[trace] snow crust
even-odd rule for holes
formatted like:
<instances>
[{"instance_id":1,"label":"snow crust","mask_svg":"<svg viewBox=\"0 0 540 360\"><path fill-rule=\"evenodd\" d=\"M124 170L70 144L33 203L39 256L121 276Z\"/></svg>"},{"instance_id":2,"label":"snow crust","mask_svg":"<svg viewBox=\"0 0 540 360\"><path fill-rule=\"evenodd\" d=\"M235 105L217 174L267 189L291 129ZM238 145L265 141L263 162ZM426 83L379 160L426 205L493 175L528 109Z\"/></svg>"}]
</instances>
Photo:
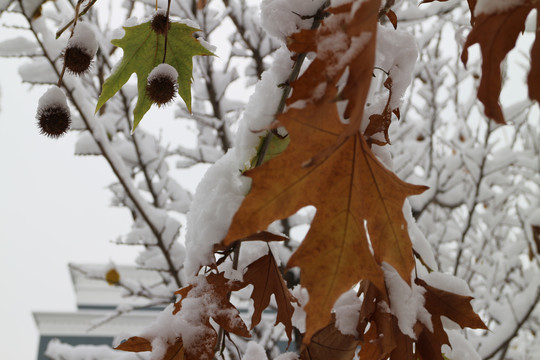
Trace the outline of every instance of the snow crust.
<instances>
[{"instance_id":1,"label":"snow crust","mask_svg":"<svg viewBox=\"0 0 540 360\"><path fill-rule=\"evenodd\" d=\"M339 297L334 306L334 309L336 317L336 328L343 334L358 337L357 325L358 325L360 313L360 309L362 305L362 302L353 290L344 293Z\"/></svg>"},{"instance_id":2,"label":"snow crust","mask_svg":"<svg viewBox=\"0 0 540 360\"><path fill-rule=\"evenodd\" d=\"M67 101L66 97L64 93L60 88L56 86L52 86L42 95L38 101L38 111L55 106L62 107L68 109Z\"/></svg>"},{"instance_id":3,"label":"snow crust","mask_svg":"<svg viewBox=\"0 0 540 360\"><path fill-rule=\"evenodd\" d=\"M244 355L241 360L266 360L268 359L265 352L264 348L259 344L253 341L249 341Z\"/></svg>"},{"instance_id":4,"label":"snow crust","mask_svg":"<svg viewBox=\"0 0 540 360\"><path fill-rule=\"evenodd\" d=\"M418 54L415 37L410 34L384 26L378 25L377 46L375 65L376 66L388 72L388 76L392 78L392 97L390 101L390 107L394 109L400 106L402 98L411 81Z\"/></svg>"},{"instance_id":5,"label":"snow crust","mask_svg":"<svg viewBox=\"0 0 540 360\"><path fill-rule=\"evenodd\" d=\"M84 50L90 57L94 57L97 52L98 48L98 43L95 34L93 30L89 25L84 22L78 22L71 37L68 42L68 47L77 47Z\"/></svg>"},{"instance_id":6,"label":"snow crust","mask_svg":"<svg viewBox=\"0 0 540 360\"><path fill-rule=\"evenodd\" d=\"M181 337L186 349L205 346L213 348L210 335L214 330L206 326L204 319L208 317L226 319L233 327L238 325L239 318L235 317L240 313L235 309L224 309L220 307L220 299L215 297L212 285L208 283L206 277L202 276L190 279L193 286L188 297L182 300L182 306L180 311L174 315L172 313L175 305L171 304L161 312L155 321L148 327L143 332L141 336L151 340L152 348L152 360L161 359L167 350L168 343L173 343L177 337Z\"/></svg>"},{"instance_id":7,"label":"snow crust","mask_svg":"<svg viewBox=\"0 0 540 360\"><path fill-rule=\"evenodd\" d=\"M144 353L136 353L120 352L111 348L111 347L104 345L78 345L74 346L62 343L57 339L52 339L48 344L44 354L49 358L53 360L62 360L66 359L73 360L93 360L97 358L101 360L123 360L148 359L150 354Z\"/></svg>"},{"instance_id":8,"label":"snow crust","mask_svg":"<svg viewBox=\"0 0 540 360\"><path fill-rule=\"evenodd\" d=\"M256 149L264 132L259 132L274 121L274 114L281 97L282 92L278 85L286 80L292 67L291 53L283 46L274 53L274 61L270 69L264 73L248 103L240 123L237 137L238 141L232 149L208 169L198 186L187 216L186 248L187 252L185 267L186 275L194 276L202 266L213 262L213 246L221 241L225 236L233 217L250 188L250 179L241 175L241 171L248 168L250 159L256 154Z\"/></svg>"},{"instance_id":9,"label":"snow crust","mask_svg":"<svg viewBox=\"0 0 540 360\"><path fill-rule=\"evenodd\" d=\"M489 14L503 12L524 4L528 1L526 0L478 0L475 7L474 12L475 16L482 14Z\"/></svg>"},{"instance_id":10,"label":"snow crust","mask_svg":"<svg viewBox=\"0 0 540 360\"><path fill-rule=\"evenodd\" d=\"M482 358L480 356L469 342L462 336L461 331L453 330L448 330L447 333L450 342L451 348L447 345L442 345L441 352L448 358L454 360L459 360L463 359L472 360L479 360Z\"/></svg>"},{"instance_id":11,"label":"snow crust","mask_svg":"<svg viewBox=\"0 0 540 360\"><path fill-rule=\"evenodd\" d=\"M313 19L302 19L301 16L313 16L326 0L297 0L293 1L287 0L263 0L261 4L261 24L271 35L283 40L300 29L306 29L311 27Z\"/></svg>"},{"instance_id":12,"label":"snow crust","mask_svg":"<svg viewBox=\"0 0 540 360\"><path fill-rule=\"evenodd\" d=\"M453 293L463 296L472 296L471 290L466 282L462 279L456 277L452 275L438 272L432 272L421 277L429 285L442 290Z\"/></svg>"},{"instance_id":13,"label":"snow crust","mask_svg":"<svg viewBox=\"0 0 540 360\"><path fill-rule=\"evenodd\" d=\"M167 77L173 81L176 82L178 78L178 74L175 68L169 64L163 63L158 65L149 73L147 81L149 83L154 79L157 77Z\"/></svg>"},{"instance_id":14,"label":"snow crust","mask_svg":"<svg viewBox=\"0 0 540 360\"><path fill-rule=\"evenodd\" d=\"M433 332L433 326L431 320L431 314L424 308L425 300L424 296L425 290L423 287L416 285L413 280L410 287L392 266L384 262L382 266L389 295L391 313L397 317L400 330L403 334L407 335L413 339L417 339L414 330L414 326L418 320L425 325L429 331Z\"/></svg>"},{"instance_id":15,"label":"snow crust","mask_svg":"<svg viewBox=\"0 0 540 360\"><path fill-rule=\"evenodd\" d=\"M28 56L40 54L42 50L39 50L38 45L35 41L31 41L24 37L21 36L13 38L0 42L0 56Z\"/></svg>"},{"instance_id":16,"label":"snow crust","mask_svg":"<svg viewBox=\"0 0 540 360\"><path fill-rule=\"evenodd\" d=\"M273 359L276 360L296 360L300 359L299 355L295 353L291 352L287 352L282 354Z\"/></svg>"},{"instance_id":17,"label":"snow crust","mask_svg":"<svg viewBox=\"0 0 540 360\"><path fill-rule=\"evenodd\" d=\"M291 290L291 294L298 300L298 304L294 302L292 304L294 308L294 312L292 318L292 322L293 326L297 328L301 333L305 332L306 320L306 314L304 310L304 306L306 305L309 300L309 295L307 289L300 286L301 285L297 285Z\"/></svg>"}]
</instances>

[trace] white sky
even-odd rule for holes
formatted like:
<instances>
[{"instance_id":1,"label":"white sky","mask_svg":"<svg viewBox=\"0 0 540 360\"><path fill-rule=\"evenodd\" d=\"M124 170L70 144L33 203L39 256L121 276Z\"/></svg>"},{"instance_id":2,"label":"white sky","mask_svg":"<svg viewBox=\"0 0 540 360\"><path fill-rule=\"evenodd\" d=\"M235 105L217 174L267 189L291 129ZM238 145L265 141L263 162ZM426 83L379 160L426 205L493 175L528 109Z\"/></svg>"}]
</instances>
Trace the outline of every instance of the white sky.
<instances>
[{"instance_id":1,"label":"white sky","mask_svg":"<svg viewBox=\"0 0 540 360\"><path fill-rule=\"evenodd\" d=\"M21 63L20 59L0 60L0 164L1 168L0 189L0 277L1 281L0 332L0 359L36 359L38 334L30 311L69 311L75 309L75 299L67 267L68 262L106 262L111 259L119 263L129 263L137 252L135 247L119 247L109 242L127 232L131 223L130 216L126 209L109 207L111 194L105 187L114 180L112 172L102 157L77 157L73 155L74 144L78 134L70 133L57 141L41 136L35 125L35 112L37 100L45 88L22 85L17 72L17 64Z\"/></svg>"}]
</instances>

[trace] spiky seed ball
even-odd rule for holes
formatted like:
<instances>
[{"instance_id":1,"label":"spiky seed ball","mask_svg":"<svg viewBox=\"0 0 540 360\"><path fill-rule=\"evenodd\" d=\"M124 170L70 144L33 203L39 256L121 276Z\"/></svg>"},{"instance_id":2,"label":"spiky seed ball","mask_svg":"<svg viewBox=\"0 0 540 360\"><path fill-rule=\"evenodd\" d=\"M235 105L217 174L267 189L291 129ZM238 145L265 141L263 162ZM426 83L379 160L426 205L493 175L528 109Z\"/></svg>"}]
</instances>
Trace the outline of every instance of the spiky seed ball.
<instances>
[{"instance_id":1,"label":"spiky seed ball","mask_svg":"<svg viewBox=\"0 0 540 360\"><path fill-rule=\"evenodd\" d=\"M54 86L45 92L38 101L37 117L37 124L40 130L40 133L52 138L57 138L65 134L69 129L71 122L70 112L65 95L58 87Z\"/></svg>"},{"instance_id":2,"label":"spiky seed ball","mask_svg":"<svg viewBox=\"0 0 540 360\"><path fill-rule=\"evenodd\" d=\"M165 105L172 102L178 90L178 84L177 82L178 74L175 68L168 64L160 64L152 70L148 77L146 90L148 96L153 102L159 106Z\"/></svg>"},{"instance_id":3,"label":"spiky seed ball","mask_svg":"<svg viewBox=\"0 0 540 360\"><path fill-rule=\"evenodd\" d=\"M92 60L96 53L98 48L97 40L94 31L85 23L79 22L75 28L73 34L69 40L64 52L64 62L69 72L76 75L81 75L89 71Z\"/></svg>"},{"instance_id":4,"label":"spiky seed ball","mask_svg":"<svg viewBox=\"0 0 540 360\"><path fill-rule=\"evenodd\" d=\"M169 30L171 25L165 11L161 9L158 10L154 12L151 23L151 28L157 33L163 35Z\"/></svg>"},{"instance_id":5,"label":"spiky seed ball","mask_svg":"<svg viewBox=\"0 0 540 360\"><path fill-rule=\"evenodd\" d=\"M76 46L72 47L66 47L64 54L64 60L66 67L71 74L78 75L82 75L90 70L90 66L92 62L92 58L82 49Z\"/></svg>"}]
</instances>

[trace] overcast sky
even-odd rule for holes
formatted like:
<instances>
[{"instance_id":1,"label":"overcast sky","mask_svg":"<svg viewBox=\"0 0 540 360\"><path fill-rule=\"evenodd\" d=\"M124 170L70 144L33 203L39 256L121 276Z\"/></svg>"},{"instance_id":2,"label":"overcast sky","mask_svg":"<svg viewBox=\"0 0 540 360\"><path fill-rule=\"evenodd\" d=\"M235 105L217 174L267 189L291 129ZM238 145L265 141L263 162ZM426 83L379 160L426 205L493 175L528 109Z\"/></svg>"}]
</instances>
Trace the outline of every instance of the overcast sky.
<instances>
[{"instance_id":1,"label":"overcast sky","mask_svg":"<svg viewBox=\"0 0 540 360\"><path fill-rule=\"evenodd\" d=\"M73 155L74 144L78 134L70 133L56 141L40 135L35 123L35 111L38 99L45 89L22 84L16 70L21 63L20 59L0 60L0 164L1 168L0 189L0 275L1 279L0 334L0 359L35 359L38 342L38 334L30 311L70 311L75 309L75 300L67 266L68 262L107 262L111 259L120 263L129 263L137 252L136 248L114 246L110 241L127 232L131 223L129 212L122 208L110 208L110 193L106 188L114 179L112 172L102 157L77 157Z\"/></svg>"}]
</instances>

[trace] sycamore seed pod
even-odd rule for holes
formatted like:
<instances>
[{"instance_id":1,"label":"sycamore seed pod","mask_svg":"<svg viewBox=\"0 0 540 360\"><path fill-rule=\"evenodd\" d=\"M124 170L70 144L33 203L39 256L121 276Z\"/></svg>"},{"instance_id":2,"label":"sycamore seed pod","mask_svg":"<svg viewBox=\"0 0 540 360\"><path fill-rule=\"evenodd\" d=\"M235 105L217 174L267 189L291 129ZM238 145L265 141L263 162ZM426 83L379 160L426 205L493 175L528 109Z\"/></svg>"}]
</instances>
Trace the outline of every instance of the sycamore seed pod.
<instances>
[{"instance_id":1,"label":"sycamore seed pod","mask_svg":"<svg viewBox=\"0 0 540 360\"><path fill-rule=\"evenodd\" d=\"M69 40L64 52L64 63L69 72L76 75L81 75L89 71L92 60L96 53L98 48L97 40L95 34L91 28L85 23L79 22L75 28L73 34Z\"/></svg>"},{"instance_id":2,"label":"sycamore seed pod","mask_svg":"<svg viewBox=\"0 0 540 360\"><path fill-rule=\"evenodd\" d=\"M160 9L155 12L152 18L151 25L152 30L157 33L163 35L170 29L170 22L164 10Z\"/></svg>"},{"instance_id":3,"label":"sycamore seed pod","mask_svg":"<svg viewBox=\"0 0 540 360\"><path fill-rule=\"evenodd\" d=\"M159 106L165 105L172 102L178 90L178 86L177 82L178 74L175 68L168 64L163 63L155 67L151 72L148 77L146 91L148 96L153 102Z\"/></svg>"},{"instance_id":4,"label":"sycamore seed pod","mask_svg":"<svg viewBox=\"0 0 540 360\"><path fill-rule=\"evenodd\" d=\"M38 121L37 124L40 130L40 133L52 138L57 138L65 134L69 129L71 122L70 112L65 95L60 88L53 86L43 94L39 100L37 113L36 117Z\"/></svg>"}]
</instances>

